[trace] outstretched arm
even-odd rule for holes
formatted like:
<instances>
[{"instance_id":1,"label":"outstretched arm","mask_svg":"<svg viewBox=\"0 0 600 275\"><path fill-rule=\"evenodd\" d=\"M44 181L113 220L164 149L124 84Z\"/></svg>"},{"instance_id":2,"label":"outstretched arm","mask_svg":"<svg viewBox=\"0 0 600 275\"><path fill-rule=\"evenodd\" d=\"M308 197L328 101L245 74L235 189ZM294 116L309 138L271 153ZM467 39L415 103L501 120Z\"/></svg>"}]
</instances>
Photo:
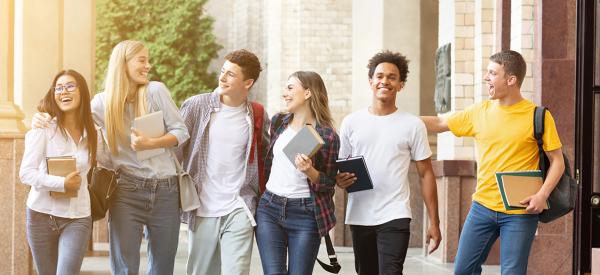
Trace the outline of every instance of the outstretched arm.
<instances>
[{"instance_id":1,"label":"outstretched arm","mask_svg":"<svg viewBox=\"0 0 600 275\"><path fill-rule=\"evenodd\" d=\"M427 159L416 161L416 166L420 177L420 181L422 189L422 195L427 208L428 215L430 224L428 230L427 229L426 241L429 245L429 249L428 253L431 253L438 248L442 238L439 226L439 215L438 208L437 189L435 177L431 163L431 159L427 157ZM435 242L430 245L430 241Z\"/></svg>"},{"instance_id":2,"label":"outstretched arm","mask_svg":"<svg viewBox=\"0 0 600 275\"><path fill-rule=\"evenodd\" d=\"M447 120L445 117L433 116L421 116L420 118L424 123L426 127L428 132L433 133L439 133L447 131L449 131Z\"/></svg>"}]
</instances>

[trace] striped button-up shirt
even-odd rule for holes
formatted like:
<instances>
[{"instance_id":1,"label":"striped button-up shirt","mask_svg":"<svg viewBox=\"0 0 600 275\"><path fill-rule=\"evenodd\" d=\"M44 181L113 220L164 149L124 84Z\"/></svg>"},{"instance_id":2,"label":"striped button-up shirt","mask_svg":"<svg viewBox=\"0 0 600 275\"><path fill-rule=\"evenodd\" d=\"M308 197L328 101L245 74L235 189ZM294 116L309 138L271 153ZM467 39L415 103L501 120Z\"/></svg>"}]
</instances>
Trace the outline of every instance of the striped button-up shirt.
<instances>
[{"instance_id":1,"label":"striped button-up shirt","mask_svg":"<svg viewBox=\"0 0 600 275\"><path fill-rule=\"evenodd\" d=\"M337 172L336 160L337 160L340 143L338 135L333 128L325 127L317 124L315 128L319 135L321 136L325 143L312 158L313 167L319 172L319 180L316 182L312 182L307 178L307 183L309 186L311 197L314 201L315 208L314 213L320 237L325 235L336 224L335 209L333 199L335 188L335 176ZM293 115L289 114L277 113L271 120L271 125L270 132L271 140L268 149L265 162L265 176L268 180L270 174L273 158L273 147L278 137L285 130L292 119Z\"/></svg>"},{"instance_id":2,"label":"striped button-up shirt","mask_svg":"<svg viewBox=\"0 0 600 275\"><path fill-rule=\"evenodd\" d=\"M183 160L183 167L190 175L194 180L198 193L202 192L203 186L207 179L206 168L207 162L209 138L208 129L212 114L220 111L219 91L217 89L211 93L201 94L189 98L181 105L181 114L186 126L189 130L190 138L188 142L181 144L177 153L180 160ZM259 191L258 162L257 160L259 155L257 150L252 151L252 137L254 134L254 118L253 109L248 101L247 108L247 118L249 126L248 144L245 152L246 166L245 180L239 192L239 193L251 215L254 215L258 203ZM262 129L263 131L260 136L263 148L258 148L264 152L269 138L268 134L269 124L266 112L264 112ZM197 210L183 213L182 217L182 221L188 224L190 230L194 230L195 226ZM255 155L250 159L250 153ZM251 221L254 218L249 217Z\"/></svg>"}]
</instances>

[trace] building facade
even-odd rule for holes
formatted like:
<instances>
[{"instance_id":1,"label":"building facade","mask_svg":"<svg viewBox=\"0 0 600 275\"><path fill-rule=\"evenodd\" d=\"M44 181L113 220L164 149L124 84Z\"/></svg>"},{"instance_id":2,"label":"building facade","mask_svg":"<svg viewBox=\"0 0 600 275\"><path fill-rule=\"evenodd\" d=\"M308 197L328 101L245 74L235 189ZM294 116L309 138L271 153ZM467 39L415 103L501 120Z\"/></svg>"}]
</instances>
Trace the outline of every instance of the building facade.
<instances>
[{"instance_id":1,"label":"building facade","mask_svg":"<svg viewBox=\"0 0 600 275\"><path fill-rule=\"evenodd\" d=\"M366 67L369 57L381 50L399 51L410 59L408 82L397 100L398 107L416 115L435 115L435 56L437 48L450 43L450 90L449 112L460 110L473 103L486 100L483 76L490 54L508 48L522 52L529 68L522 90L527 98L552 110L565 151L573 160L575 152L575 109L577 38L576 11L578 3L594 1L558 0L420 0L301 0L212 0L205 5L206 12L215 18L214 31L223 48L211 67L215 72L220 69L223 56L231 50L245 48L255 52L261 60L263 71L251 93L253 99L263 103L271 115L281 110L281 93L289 75L298 70L313 70L323 77L329 93L330 106L337 126L348 113L367 107L371 98ZM32 268L24 231L26 187L18 182L18 169L23 150L23 137L37 103L43 96L54 73L63 68L72 68L82 72L88 81L94 81L95 0L0 0L0 173L5 176L0 181L0 200L4 202L0 212L9 219L0 229L0 238L10 241L0 243L0 257L11 261L0 261L0 270L15 274L31 274ZM429 257L430 261L453 262L460 232L475 185L475 147L472 139L455 137L447 133L431 137L437 156L434 166L437 178L443 240L440 250ZM573 215L569 215L553 223L540 225L530 257L529 274L573 274L573 244L574 228ZM418 192L418 179L412 171L413 207L412 246L423 246L423 228L427 221ZM338 191L335 198L339 223L332 234L337 245L351 245L348 228L342 224L346 197L344 191ZM105 222L99 222L95 234L95 241L106 241ZM498 264L498 249L496 245L488 259L489 264Z\"/></svg>"}]
</instances>

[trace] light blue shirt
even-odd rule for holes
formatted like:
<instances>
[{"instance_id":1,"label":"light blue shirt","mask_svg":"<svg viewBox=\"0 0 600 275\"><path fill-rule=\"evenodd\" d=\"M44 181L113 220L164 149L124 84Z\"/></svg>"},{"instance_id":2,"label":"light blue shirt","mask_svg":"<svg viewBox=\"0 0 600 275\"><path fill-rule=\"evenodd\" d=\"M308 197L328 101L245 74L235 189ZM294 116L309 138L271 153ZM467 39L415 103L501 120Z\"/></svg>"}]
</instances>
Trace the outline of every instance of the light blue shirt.
<instances>
[{"instance_id":1,"label":"light blue shirt","mask_svg":"<svg viewBox=\"0 0 600 275\"><path fill-rule=\"evenodd\" d=\"M134 117L133 107L128 103L125 109L124 121L127 144L118 144L118 148L119 156L111 155L109 150L102 150L100 143L98 147L98 163L109 168L119 169L123 172L140 177L149 178L166 178L176 175L176 168L169 148L163 153L155 157L140 161L137 158L136 153L130 146L130 129L133 125ZM163 119L166 132L173 135L177 138L178 144L182 144L189 139L188 131L178 109L173 101L167 88L163 83L151 81L148 85L147 93L148 107L148 113L163 110ZM105 110L106 94L103 92L95 95L91 102L92 113L95 122L102 130L101 132L106 136L105 127ZM110 159L110 163L105 162Z\"/></svg>"}]
</instances>

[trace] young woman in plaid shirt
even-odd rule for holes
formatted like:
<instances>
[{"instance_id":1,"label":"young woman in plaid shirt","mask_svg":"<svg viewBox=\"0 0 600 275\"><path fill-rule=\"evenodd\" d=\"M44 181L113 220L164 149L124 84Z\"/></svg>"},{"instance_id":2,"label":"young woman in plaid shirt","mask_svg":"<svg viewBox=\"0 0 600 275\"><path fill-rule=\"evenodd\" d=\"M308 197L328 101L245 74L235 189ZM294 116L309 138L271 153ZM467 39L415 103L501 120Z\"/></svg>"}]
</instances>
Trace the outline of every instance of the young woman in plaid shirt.
<instances>
[{"instance_id":1,"label":"young woman in plaid shirt","mask_svg":"<svg viewBox=\"0 0 600 275\"><path fill-rule=\"evenodd\" d=\"M328 104L327 92L322 79L316 72L298 71L290 76L282 96L285 103L285 112L273 115L270 132L271 140L265 162L266 190L260 199L257 214L257 224L256 237L262 263L264 274L312 274L321 239L335 224L333 197L337 169L335 164L339 148L339 138L334 129ZM312 124L325 143L312 158L298 153L293 164L285 155L282 150L296 133L306 124ZM289 258L289 268L285 263Z\"/></svg>"}]
</instances>

